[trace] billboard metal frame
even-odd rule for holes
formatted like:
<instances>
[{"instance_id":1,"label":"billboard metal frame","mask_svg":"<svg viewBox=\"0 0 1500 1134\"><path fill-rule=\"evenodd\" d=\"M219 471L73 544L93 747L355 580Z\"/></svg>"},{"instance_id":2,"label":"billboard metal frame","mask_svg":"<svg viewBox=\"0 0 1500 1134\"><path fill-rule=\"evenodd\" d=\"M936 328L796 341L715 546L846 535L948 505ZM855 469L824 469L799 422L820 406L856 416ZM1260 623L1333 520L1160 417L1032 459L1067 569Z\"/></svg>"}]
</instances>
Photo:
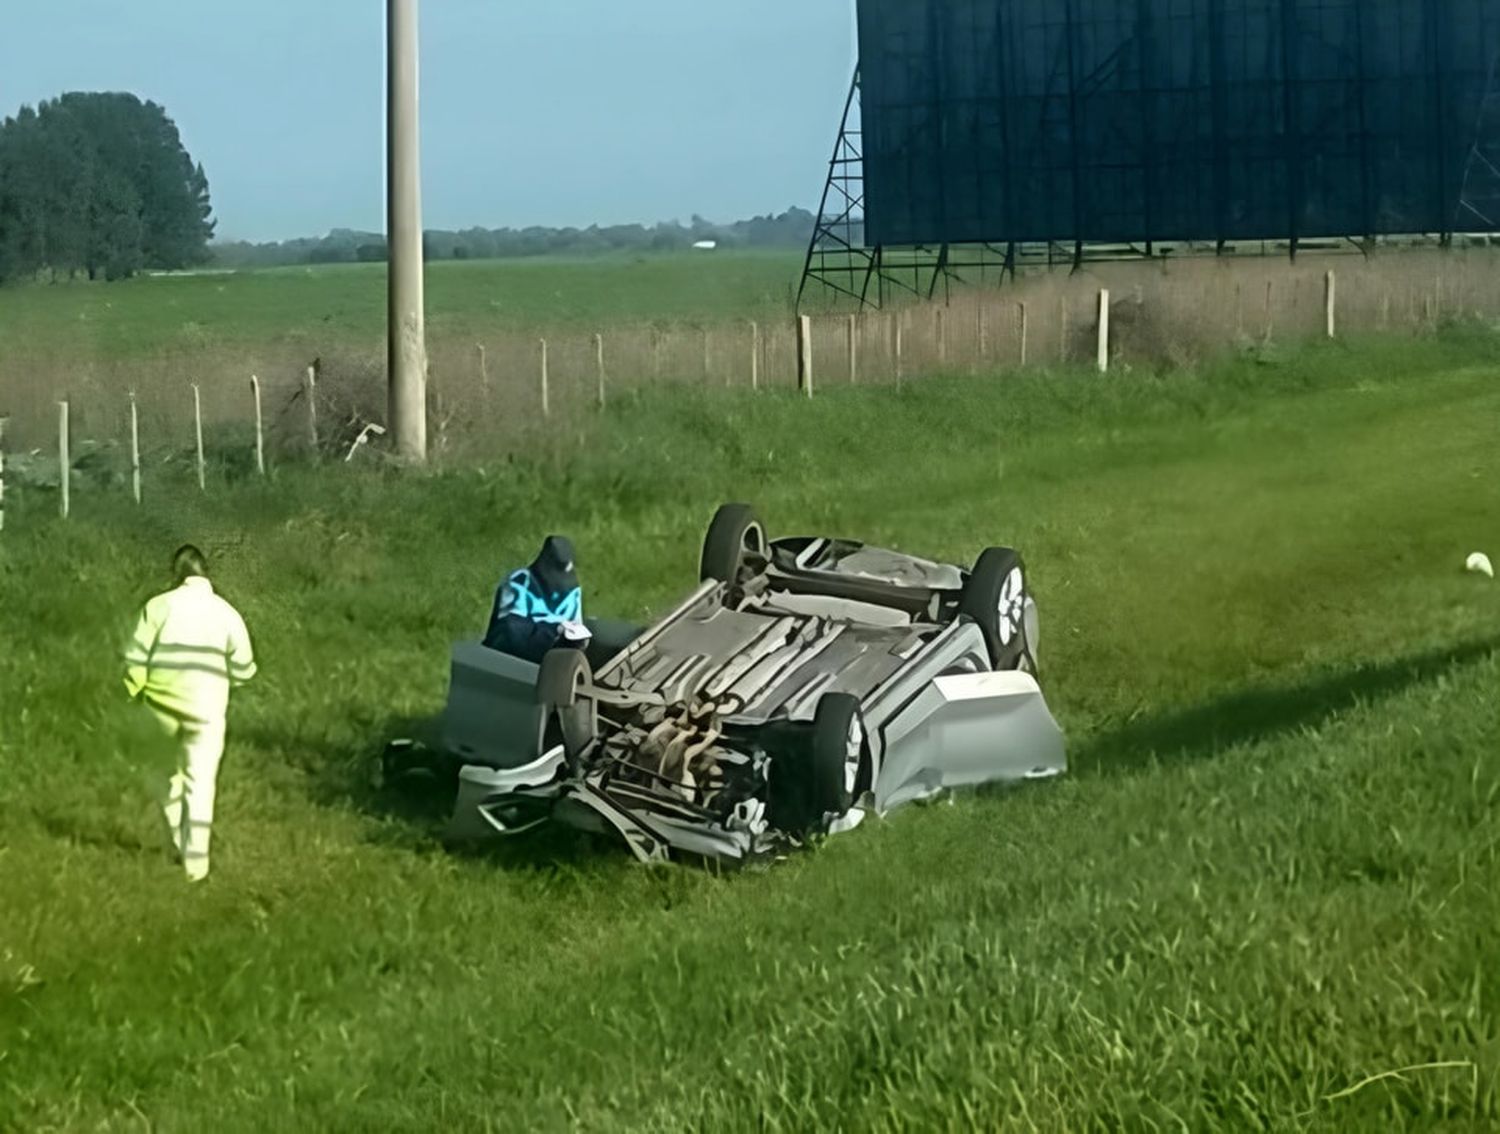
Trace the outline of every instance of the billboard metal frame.
<instances>
[{"instance_id":1,"label":"billboard metal frame","mask_svg":"<svg viewBox=\"0 0 1500 1134\"><path fill-rule=\"evenodd\" d=\"M1458 232L1476 225L1483 231L1500 232L1500 51L1491 63L1489 76L1477 115L1473 144L1467 160L1454 227Z\"/></svg>"},{"instance_id":2,"label":"billboard metal frame","mask_svg":"<svg viewBox=\"0 0 1500 1134\"><path fill-rule=\"evenodd\" d=\"M1308 158L1301 150L1306 128L1315 140L1320 127L1299 122L1297 100L1287 95L1277 115L1286 140L1287 205L1285 231L1266 239L1163 240L1152 218L1157 170L1145 167L1146 240L1109 243L1088 240L1015 242L996 232L991 240L902 245L866 242L866 154L861 107L861 70L857 65L842 115L798 294L799 310L813 283L835 301L877 308L901 296L932 298L956 281L983 282L1035 266L1080 268L1089 261L1210 255L1297 255L1299 251L1370 251L1381 244L1450 244L1455 234L1491 237L1500 232L1500 45L1495 46L1471 138L1450 139L1445 153L1466 152L1461 171L1444 155L1433 192L1458 195L1436 211L1442 215L1442 230L1425 232L1386 231L1377 220L1372 195L1371 146L1363 95L1354 91L1330 114L1357 116L1360 130L1353 142L1359 184L1348 187L1358 202L1355 232L1300 232L1297 204ZM1056 58L1048 62L1047 92L1062 99L1054 111L1076 116L1075 100L1110 80L1112 70L1127 64L1120 53L1147 49L1130 39L1088 75L1075 70L1074 31L1070 29ZM1207 158L1216 189L1226 185L1229 153L1219 130ZM1000 115L1001 176L1008 194L1013 173L1009 130L1016 130L1010 113ZM1155 165L1155 144L1174 140L1155 137L1143 111L1139 139L1141 165ZM1441 0L1418 0L1424 35L1435 37ZM1281 34L1292 39L1297 0L1280 0ZM1222 84L1203 88L1218 122L1225 111ZM1222 233L1232 229L1224 220L1225 194L1214 195L1214 226ZM1436 57L1425 77L1441 93L1446 81ZM1059 16L1073 20L1079 0L1058 0ZM1477 85L1471 62L1465 101ZM1362 5L1356 4L1355 29L1363 27ZM922 167L917 161L907 175L921 179ZM1079 163L1079 146L1074 143L1069 161ZM934 167L930 176L940 180L945 170ZM1138 0L1144 22L1148 0ZM1020 128L1042 129L1038 122ZM1435 120L1432 129L1448 129Z\"/></svg>"}]
</instances>

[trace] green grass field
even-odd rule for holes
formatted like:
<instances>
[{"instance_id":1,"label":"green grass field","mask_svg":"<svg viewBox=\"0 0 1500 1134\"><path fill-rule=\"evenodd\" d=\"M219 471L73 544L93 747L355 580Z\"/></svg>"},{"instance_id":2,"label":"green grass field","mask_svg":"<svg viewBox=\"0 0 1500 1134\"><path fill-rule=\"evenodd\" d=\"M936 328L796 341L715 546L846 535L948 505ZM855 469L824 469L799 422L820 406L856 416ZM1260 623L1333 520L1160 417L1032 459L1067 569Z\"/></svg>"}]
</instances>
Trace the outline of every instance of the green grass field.
<instances>
[{"instance_id":1,"label":"green grass field","mask_svg":"<svg viewBox=\"0 0 1500 1134\"><path fill-rule=\"evenodd\" d=\"M120 283L40 285L0 289L0 340L25 354L53 352L102 360L123 360L166 351L293 341L327 351L343 343L376 340L385 333L385 265L349 265L255 271L218 275L146 277ZM426 271L429 328L434 336L470 336L484 330L611 327L623 322L696 321L788 317L802 262L801 254L734 252L434 263Z\"/></svg>"},{"instance_id":2,"label":"green grass field","mask_svg":"<svg viewBox=\"0 0 1500 1134\"><path fill-rule=\"evenodd\" d=\"M619 402L576 454L408 480L338 469L167 494L142 513L81 493L65 526L46 497L29 496L0 539L0 1129L1266 1130L1495 1129L1500 1122L1500 710L1500 586L1460 570L1468 551L1500 552L1500 339L1460 327L1436 337L1375 339L1154 378L1035 373L830 392L809 403L790 394L677 393ZM592 611L633 617L661 609L692 583L700 530L719 501L753 499L775 531L834 531L965 562L989 542L1013 542L1028 555L1042 610L1044 685L1070 740L1073 770L1063 781L900 812L763 872L720 877L686 867L648 873L619 851L550 837L491 855L450 854L434 839L442 809L376 789L369 776L384 741L442 705L447 645L481 626L497 574L552 529L575 537ZM120 698L116 649L175 543L188 537L218 552L219 580L255 633L264 675L234 706L211 881L192 891L165 862L148 792L160 774Z\"/></svg>"}]
</instances>

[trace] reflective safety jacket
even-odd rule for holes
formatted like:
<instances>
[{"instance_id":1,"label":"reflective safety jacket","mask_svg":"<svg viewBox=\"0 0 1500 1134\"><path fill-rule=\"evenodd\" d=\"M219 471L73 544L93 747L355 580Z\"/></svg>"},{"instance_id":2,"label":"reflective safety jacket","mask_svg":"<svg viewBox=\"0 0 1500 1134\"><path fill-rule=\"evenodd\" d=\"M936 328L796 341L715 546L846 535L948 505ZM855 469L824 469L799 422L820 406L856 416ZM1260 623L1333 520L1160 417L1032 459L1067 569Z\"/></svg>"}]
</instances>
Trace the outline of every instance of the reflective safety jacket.
<instances>
[{"instance_id":1,"label":"reflective safety jacket","mask_svg":"<svg viewBox=\"0 0 1500 1134\"><path fill-rule=\"evenodd\" d=\"M581 622L583 618L581 588L575 587L553 603L548 600L526 568L510 574L498 588L485 641L485 646L536 661L557 642L564 622Z\"/></svg>"},{"instance_id":2,"label":"reflective safety jacket","mask_svg":"<svg viewBox=\"0 0 1500 1134\"><path fill-rule=\"evenodd\" d=\"M190 576L181 586L153 597L144 606L125 654L125 685L130 697L142 696L150 705L187 721L218 722L225 718L231 686L241 685L255 676L257 669L248 632L240 614L214 591L208 579Z\"/></svg>"}]
</instances>

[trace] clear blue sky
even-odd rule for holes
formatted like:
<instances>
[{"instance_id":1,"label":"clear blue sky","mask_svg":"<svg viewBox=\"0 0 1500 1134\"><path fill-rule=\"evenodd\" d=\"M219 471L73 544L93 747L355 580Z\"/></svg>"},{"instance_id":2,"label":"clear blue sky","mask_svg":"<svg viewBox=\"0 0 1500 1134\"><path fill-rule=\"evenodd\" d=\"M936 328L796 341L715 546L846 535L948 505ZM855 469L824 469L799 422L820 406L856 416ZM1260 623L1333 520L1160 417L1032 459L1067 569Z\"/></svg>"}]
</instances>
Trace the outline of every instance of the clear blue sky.
<instances>
[{"instance_id":1,"label":"clear blue sky","mask_svg":"<svg viewBox=\"0 0 1500 1134\"><path fill-rule=\"evenodd\" d=\"M797 205L814 209L854 60L853 0L422 0L424 223L431 228L644 222L701 215L727 221ZM0 117L67 90L128 90L164 105L209 175L221 239L273 239L321 233L333 227L384 229L384 0L20 0L8 4L0 44Z\"/></svg>"}]
</instances>

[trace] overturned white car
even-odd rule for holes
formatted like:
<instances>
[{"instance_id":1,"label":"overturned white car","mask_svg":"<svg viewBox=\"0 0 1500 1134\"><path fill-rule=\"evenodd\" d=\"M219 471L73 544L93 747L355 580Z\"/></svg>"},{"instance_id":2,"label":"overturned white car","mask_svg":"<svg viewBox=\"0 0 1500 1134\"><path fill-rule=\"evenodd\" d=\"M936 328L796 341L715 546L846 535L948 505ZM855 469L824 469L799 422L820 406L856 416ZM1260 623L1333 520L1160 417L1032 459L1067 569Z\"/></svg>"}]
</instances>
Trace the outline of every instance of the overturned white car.
<instances>
[{"instance_id":1,"label":"overturned white car","mask_svg":"<svg viewBox=\"0 0 1500 1134\"><path fill-rule=\"evenodd\" d=\"M813 835L844 831L865 817L956 787L1054 776L1066 769L1064 741L1037 684L1038 619L1019 554L990 547L970 570L834 538L771 539L749 506L724 505L713 518L702 551L700 585L676 608L648 629L591 621L595 636L589 650L555 649L540 666L467 642L453 648L449 694L441 724L441 748L458 767L458 793L449 837L464 839L517 835L549 820L620 835L642 862L665 861L673 851L719 860L746 861L797 845Z\"/></svg>"}]
</instances>

